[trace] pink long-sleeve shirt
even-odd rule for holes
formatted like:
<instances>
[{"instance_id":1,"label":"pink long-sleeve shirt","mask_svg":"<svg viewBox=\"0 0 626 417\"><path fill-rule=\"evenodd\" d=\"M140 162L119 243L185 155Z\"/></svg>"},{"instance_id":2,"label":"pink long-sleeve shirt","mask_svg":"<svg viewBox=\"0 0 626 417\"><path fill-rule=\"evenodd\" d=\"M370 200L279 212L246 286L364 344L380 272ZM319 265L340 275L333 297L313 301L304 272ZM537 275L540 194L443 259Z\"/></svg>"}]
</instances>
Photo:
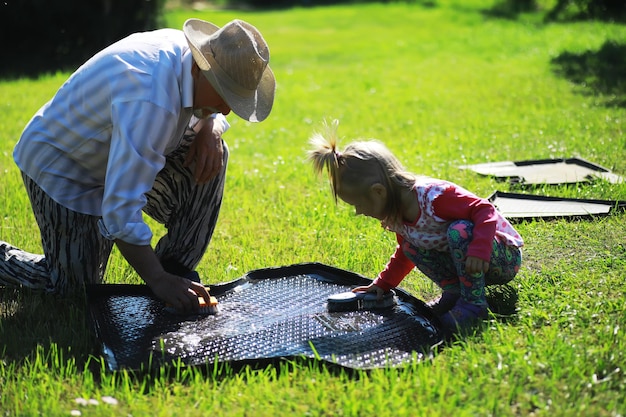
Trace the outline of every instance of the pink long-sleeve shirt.
<instances>
[{"instance_id":1,"label":"pink long-sleeve shirt","mask_svg":"<svg viewBox=\"0 0 626 417\"><path fill-rule=\"evenodd\" d=\"M416 182L414 189L420 209L419 217L412 223L406 223L392 229L396 234L398 244L395 251L384 269L374 281L374 284L386 291L396 287L416 265L402 251L402 244L407 241L417 247L429 250L448 251L447 230L450 223L456 220L468 220L474 223L473 236L466 255L476 257L488 262L491 256L493 239L518 247L523 247L523 240L507 219L502 216L491 202L486 199L481 198L457 185L446 181L420 177Z\"/></svg>"}]
</instances>

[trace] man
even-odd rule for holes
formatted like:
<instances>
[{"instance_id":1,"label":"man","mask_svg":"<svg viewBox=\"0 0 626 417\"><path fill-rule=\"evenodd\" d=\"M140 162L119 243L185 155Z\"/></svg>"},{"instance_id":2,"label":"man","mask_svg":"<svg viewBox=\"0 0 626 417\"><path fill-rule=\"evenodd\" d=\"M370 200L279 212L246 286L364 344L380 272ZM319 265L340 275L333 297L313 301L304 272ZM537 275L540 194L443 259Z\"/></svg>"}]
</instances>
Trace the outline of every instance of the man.
<instances>
[{"instance_id":1,"label":"man","mask_svg":"<svg viewBox=\"0 0 626 417\"><path fill-rule=\"evenodd\" d=\"M269 115L274 100L275 80L269 65L269 50L262 36L254 26L239 20L232 21L221 28L199 19L189 19L181 30L165 29L131 35L102 50L79 68L29 122L14 150L14 158L21 172L41 234L44 255L33 255L0 241L0 285L28 287L63 294L82 289L85 283L97 283L102 281L113 244L158 297L183 312L197 310L199 295L209 302L209 295L194 270L205 252L212 235L221 205L228 153L221 136L229 127L224 116L232 111L245 120L259 123ZM152 232L143 220L142 212L166 226L167 230L154 249L151 245Z\"/></svg>"}]
</instances>

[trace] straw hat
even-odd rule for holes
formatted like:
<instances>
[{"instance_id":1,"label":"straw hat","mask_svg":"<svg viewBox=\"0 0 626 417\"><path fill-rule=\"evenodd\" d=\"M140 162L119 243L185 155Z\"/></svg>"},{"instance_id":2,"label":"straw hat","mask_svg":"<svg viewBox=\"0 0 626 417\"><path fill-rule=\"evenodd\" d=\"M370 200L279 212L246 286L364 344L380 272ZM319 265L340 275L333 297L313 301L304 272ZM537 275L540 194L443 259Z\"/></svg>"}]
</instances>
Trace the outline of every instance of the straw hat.
<instances>
[{"instance_id":1,"label":"straw hat","mask_svg":"<svg viewBox=\"0 0 626 417\"><path fill-rule=\"evenodd\" d=\"M182 27L195 61L205 76L235 114L246 120L253 122L260 122L268 116L273 104L275 88L275 78L269 66L269 48L259 31L249 23L239 20L233 20L221 28L200 19L188 19Z\"/></svg>"}]
</instances>

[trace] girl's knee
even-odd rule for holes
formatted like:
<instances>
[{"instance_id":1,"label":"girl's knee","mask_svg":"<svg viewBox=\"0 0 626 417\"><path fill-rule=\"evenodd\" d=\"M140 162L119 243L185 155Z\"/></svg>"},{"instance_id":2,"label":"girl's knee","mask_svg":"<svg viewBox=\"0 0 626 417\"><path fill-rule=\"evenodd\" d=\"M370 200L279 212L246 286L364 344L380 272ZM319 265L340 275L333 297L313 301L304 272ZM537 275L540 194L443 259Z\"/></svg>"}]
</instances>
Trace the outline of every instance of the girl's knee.
<instances>
[{"instance_id":1,"label":"girl's knee","mask_svg":"<svg viewBox=\"0 0 626 417\"><path fill-rule=\"evenodd\" d=\"M447 236L454 235L459 235L466 238L471 236L473 228L473 222L466 220L457 220L450 223L447 230Z\"/></svg>"},{"instance_id":2,"label":"girl's knee","mask_svg":"<svg viewBox=\"0 0 626 417\"><path fill-rule=\"evenodd\" d=\"M457 220L450 224L447 230L447 235L448 243L451 248L456 248L461 247L468 244L472 239L473 235L472 233L474 224L470 221L464 220Z\"/></svg>"}]
</instances>

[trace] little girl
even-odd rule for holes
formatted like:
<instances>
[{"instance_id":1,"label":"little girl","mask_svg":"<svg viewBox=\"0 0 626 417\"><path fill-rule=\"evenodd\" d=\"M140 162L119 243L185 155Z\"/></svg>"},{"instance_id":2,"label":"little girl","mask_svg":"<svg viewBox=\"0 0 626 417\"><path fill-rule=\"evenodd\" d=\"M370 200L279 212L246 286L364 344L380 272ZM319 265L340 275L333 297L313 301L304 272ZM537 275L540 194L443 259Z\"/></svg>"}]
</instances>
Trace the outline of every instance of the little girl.
<instances>
[{"instance_id":1,"label":"little girl","mask_svg":"<svg viewBox=\"0 0 626 417\"><path fill-rule=\"evenodd\" d=\"M484 289L486 285L505 284L513 279L521 265L523 240L519 234L488 200L479 197L451 182L414 175L405 171L395 156L382 144L376 141L360 141L349 144L344 151L337 150L337 120L327 130L326 137L318 133L313 135L310 142L313 147L307 154L317 173L327 170L335 202L338 198L355 207L356 215L362 214L380 220L383 227L396 233L398 245L385 268L370 285L356 288L352 291L376 292L379 297L399 284L415 266L442 289L442 296L431 307L447 332L466 329L487 317L488 307Z\"/></svg>"}]
</instances>

